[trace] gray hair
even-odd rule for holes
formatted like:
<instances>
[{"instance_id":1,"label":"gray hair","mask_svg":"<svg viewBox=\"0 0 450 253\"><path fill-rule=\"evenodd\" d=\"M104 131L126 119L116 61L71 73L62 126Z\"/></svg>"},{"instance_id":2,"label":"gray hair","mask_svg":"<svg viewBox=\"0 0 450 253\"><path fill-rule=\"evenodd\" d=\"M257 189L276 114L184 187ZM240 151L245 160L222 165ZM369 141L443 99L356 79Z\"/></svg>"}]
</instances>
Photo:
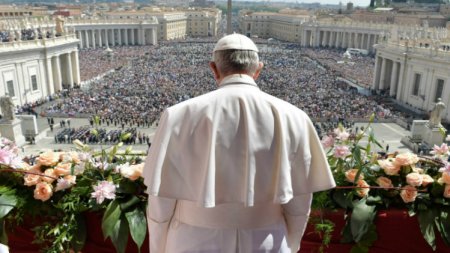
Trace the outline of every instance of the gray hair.
<instances>
[{"instance_id":1,"label":"gray hair","mask_svg":"<svg viewBox=\"0 0 450 253\"><path fill-rule=\"evenodd\" d=\"M254 74L258 68L259 64L259 60L258 53L254 51L248 50L236 50L233 49L229 50L222 50L214 52L213 56L213 60L215 63L220 73L227 75L235 73L240 73L244 72L250 75Z\"/></svg>"}]
</instances>

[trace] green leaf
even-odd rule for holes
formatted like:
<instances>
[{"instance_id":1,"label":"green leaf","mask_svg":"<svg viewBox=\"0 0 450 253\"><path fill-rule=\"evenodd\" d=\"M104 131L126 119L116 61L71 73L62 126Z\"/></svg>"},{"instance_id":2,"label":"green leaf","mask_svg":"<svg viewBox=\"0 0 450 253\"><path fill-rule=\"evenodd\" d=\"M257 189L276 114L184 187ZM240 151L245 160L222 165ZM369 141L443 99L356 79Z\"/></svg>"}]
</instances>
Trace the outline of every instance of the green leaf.
<instances>
[{"instance_id":1,"label":"green leaf","mask_svg":"<svg viewBox=\"0 0 450 253\"><path fill-rule=\"evenodd\" d=\"M102 221L102 231L105 239L111 236L116 225L121 215L121 210L119 204L117 200L115 200L110 203L105 211Z\"/></svg>"},{"instance_id":2,"label":"green leaf","mask_svg":"<svg viewBox=\"0 0 450 253\"><path fill-rule=\"evenodd\" d=\"M147 225L144 211L138 208L135 209L129 212L125 213L125 215L129 224L129 225L131 236L133 240L137 245L139 249L140 249L145 239L145 237L147 233Z\"/></svg>"},{"instance_id":3,"label":"green leaf","mask_svg":"<svg viewBox=\"0 0 450 253\"><path fill-rule=\"evenodd\" d=\"M71 244L75 252L78 252L82 250L86 241L86 237L87 233L86 228L86 224L84 216L80 214L77 214L75 218L77 224L77 228L75 232L72 237Z\"/></svg>"},{"instance_id":4,"label":"green leaf","mask_svg":"<svg viewBox=\"0 0 450 253\"><path fill-rule=\"evenodd\" d=\"M427 210L422 210L417 213L418 215L418 219L421 231L424 237L427 242L433 249L434 250L436 250L436 245L434 229L434 224L435 216L432 209L425 209Z\"/></svg>"},{"instance_id":5,"label":"green leaf","mask_svg":"<svg viewBox=\"0 0 450 253\"><path fill-rule=\"evenodd\" d=\"M15 207L17 203L17 199L15 195L9 194L4 194L0 196L0 219L2 219Z\"/></svg>"},{"instance_id":6,"label":"green leaf","mask_svg":"<svg viewBox=\"0 0 450 253\"><path fill-rule=\"evenodd\" d=\"M371 224L372 224L376 214L375 206L371 206L367 205L365 199L361 199L360 201L355 200L353 204L354 206L350 220L351 228L352 235L355 242L359 242L363 236L367 233L369 229Z\"/></svg>"},{"instance_id":7,"label":"green leaf","mask_svg":"<svg viewBox=\"0 0 450 253\"><path fill-rule=\"evenodd\" d=\"M119 185L118 192L130 194L134 194L138 189L138 185L134 182L127 179L124 179L120 181Z\"/></svg>"},{"instance_id":8,"label":"green leaf","mask_svg":"<svg viewBox=\"0 0 450 253\"><path fill-rule=\"evenodd\" d=\"M98 136L98 130L96 129L92 129L91 132L92 135L97 136Z\"/></svg>"},{"instance_id":9,"label":"green leaf","mask_svg":"<svg viewBox=\"0 0 450 253\"><path fill-rule=\"evenodd\" d=\"M450 246L450 208L446 207L448 208L442 208L440 213L438 219L435 220L436 226L444 242L447 246Z\"/></svg>"},{"instance_id":10,"label":"green leaf","mask_svg":"<svg viewBox=\"0 0 450 253\"><path fill-rule=\"evenodd\" d=\"M125 253L126 248L128 241L128 236L130 232L127 220L123 217L121 217L116 223L112 231L111 236L111 240L115 248L118 253Z\"/></svg>"},{"instance_id":11,"label":"green leaf","mask_svg":"<svg viewBox=\"0 0 450 253\"><path fill-rule=\"evenodd\" d=\"M349 208L351 206L348 200L347 194L350 194L346 191L342 190L337 190L333 192L332 196L334 200L340 206L345 209Z\"/></svg>"},{"instance_id":12,"label":"green leaf","mask_svg":"<svg viewBox=\"0 0 450 253\"><path fill-rule=\"evenodd\" d=\"M352 243L353 241L351 230L350 222L348 219L341 233L342 237L341 239L341 243Z\"/></svg>"},{"instance_id":13,"label":"green leaf","mask_svg":"<svg viewBox=\"0 0 450 253\"><path fill-rule=\"evenodd\" d=\"M8 239L5 227L5 221L2 219L0 219L0 243L6 245L8 244Z\"/></svg>"},{"instance_id":14,"label":"green leaf","mask_svg":"<svg viewBox=\"0 0 450 253\"><path fill-rule=\"evenodd\" d=\"M137 197L136 196L132 196L129 200L125 202L120 204L120 207L123 212L125 212L129 211L130 208L134 207L142 201Z\"/></svg>"},{"instance_id":15,"label":"green leaf","mask_svg":"<svg viewBox=\"0 0 450 253\"><path fill-rule=\"evenodd\" d=\"M131 133L127 132L123 133L122 133L120 137L121 142L122 141L125 141L131 137Z\"/></svg>"}]
</instances>

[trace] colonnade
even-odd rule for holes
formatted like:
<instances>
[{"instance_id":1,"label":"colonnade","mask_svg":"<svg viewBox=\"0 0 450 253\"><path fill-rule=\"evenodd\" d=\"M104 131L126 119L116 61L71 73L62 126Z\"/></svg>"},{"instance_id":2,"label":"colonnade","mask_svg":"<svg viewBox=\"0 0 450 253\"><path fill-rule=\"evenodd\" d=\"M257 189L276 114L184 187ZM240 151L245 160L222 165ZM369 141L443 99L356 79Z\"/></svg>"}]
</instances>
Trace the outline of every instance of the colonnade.
<instances>
[{"instance_id":1,"label":"colonnade","mask_svg":"<svg viewBox=\"0 0 450 253\"><path fill-rule=\"evenodd\" d=\"M345 48L355 48L368 50L370 52L374 51L373 45L379 42L381 38L380 31L360 31L338 30L309 29L305 28L301 41L302 46L311 47L322 47Z\"/></svg>"},{"instance_id":2,"label":"colonnade","mask_svg":"<svg viewBox=\"0 0 450 253\"><path fill-rule=\"evenodd\" d=\"M148 45L157 43L157 34L155 28L104 28L100 27L98 28L92 27L88 29L75 26L77 37L80 41L79 48L89 48L104 47L122 45Z\"/></svg>"},{"instance_id":3,"label":"colonnade","mask_svg":"<svg viewBox=\"0 0 450 253\"><path fill-rule=\"evenodd\" d=\"M80 84L81 80L80 79L79 62L78 51L71 51L73 52L64 53L53 55L48 56L45 60L46 61L47 89L49 94L53 94L64 89L73 88L75 84Z\"/></svg>"},{"instance_id":4,"label":"colonnade","mask_svg":"<svg viewBox=\"0 0 450 253\"><path fill-rule=\"evenodd\" d=\"M392 57L394 58L388 58L378 55L377 55L375 60L374 79L372 85L372 90L385 90L389 89L389 96L394 97L398 100L400 100L404 88L402 86L403 80L403 76L405 64L402 58Z\"/></svg>"}]
</instances>

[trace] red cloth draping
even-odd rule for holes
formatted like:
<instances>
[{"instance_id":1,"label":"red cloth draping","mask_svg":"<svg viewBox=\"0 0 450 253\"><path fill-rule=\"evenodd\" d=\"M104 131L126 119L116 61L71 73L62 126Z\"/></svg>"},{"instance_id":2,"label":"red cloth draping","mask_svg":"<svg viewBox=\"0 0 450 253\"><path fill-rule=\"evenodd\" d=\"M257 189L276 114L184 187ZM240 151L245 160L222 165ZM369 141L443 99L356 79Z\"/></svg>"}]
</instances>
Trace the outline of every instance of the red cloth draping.
<instances>
[{"instance_id":1,"label":"red cloth draping","mask_svg":"<svg viewBox=\"0 0 450 253\"><path fill-rule=\"evenodd\" d=\"M416 217L409 217L406 210L391 210L387 211L380 211L377 216L376 220L378 239L368 253L450 253L450 247L446 247L439 235L437 237L437 250L433 251L428 245L421 234ZM86 222L88 229L86 244L82 252L85 253L115 253L115 250L110 240L103 240L101 228L101 215L97 213L86 213ZM39 248L32 244L33 234L30 229L19 227L14 232L8 235L9 239L10 253L37 253ZM324 251L327 253L346 253L351 251L352 244L340 244L340 233L345 223L343 217L343 211L327 213L325 218L332 220L336 225L329 248ZM301 243L301 249L298 253L316 253L321 243L319 236L315 233L311 225L308 225ZM138 253L137 248L130 236L126 252L129 253ZM149 253L148 235L141 249L141 253Z\"/></svg>"},{"instance_id":2,"label":"red cloth draping","mask_svg":"<svg viewBox=\"0 0 450 253\"><path fill-rule=\"evenodd\" d=\"M420 231L417 217L409 217L407 210L390 210L388 211L379 211L376 220L378 239L370 249L369 253L450 253L450 247L446 246L438 234L436 236L437 249L434 252L431 247L427 244ZM324 217L334 222L336 226L332 236L332 240L330 246L324 251L327 253L343 253L350 252L352 244L340 244L340 233L345 223L342 211L327 213ZM314 230L312 226L308 225L302 240L300 253L316 253L321 244L321 240Z\"/></svg>"}]
</instances>

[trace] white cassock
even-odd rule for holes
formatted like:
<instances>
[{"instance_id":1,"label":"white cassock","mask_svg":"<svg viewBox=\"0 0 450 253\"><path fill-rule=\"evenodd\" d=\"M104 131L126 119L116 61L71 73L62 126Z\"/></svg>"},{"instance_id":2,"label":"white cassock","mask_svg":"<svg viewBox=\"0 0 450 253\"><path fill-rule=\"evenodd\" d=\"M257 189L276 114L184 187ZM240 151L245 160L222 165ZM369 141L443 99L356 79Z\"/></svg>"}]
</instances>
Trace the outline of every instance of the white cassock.
<instances>
[{"instance_id":1,"label":"white cassock","mask_svg":"<svg viewBox=\"0 0 450 253\"><path fill-rule=\"evenodd\" d=\"M150 253L170 253L187 252L191 253L280 252L296 252L308 218L312 193L335 187L335 183L315 129L309 118L301 109L261 91L250 76L237 74L225 77L217 90L168 108L161 118L145 163L144 176L149 195L148 221L150 234Z\"/></svg>"}]
</instances>

